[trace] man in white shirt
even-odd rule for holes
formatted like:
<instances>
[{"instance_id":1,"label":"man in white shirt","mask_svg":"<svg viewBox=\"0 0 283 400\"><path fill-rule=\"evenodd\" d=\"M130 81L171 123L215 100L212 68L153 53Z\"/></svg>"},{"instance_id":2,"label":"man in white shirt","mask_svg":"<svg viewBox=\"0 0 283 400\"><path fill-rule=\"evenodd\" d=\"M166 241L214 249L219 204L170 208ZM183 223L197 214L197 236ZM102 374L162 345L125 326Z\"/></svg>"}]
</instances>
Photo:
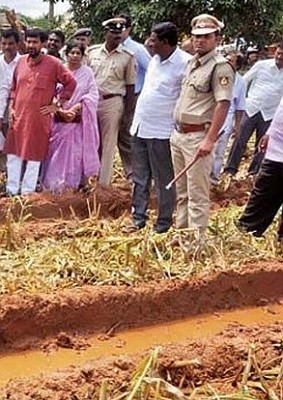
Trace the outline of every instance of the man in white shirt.
<instances>
[{"instance_id":1,"label":"man in white shirt","mask_svg":"<svg viewBox=\"0 0 283 400\"><path fill-rule=\"evenodd\" d=\"M258 173L263 157L261 152L258 152L258 145L260 140L267 130L272 120L281 98L283 95L283 41L278 46L275 54L275 58L266 60L259 61L245 74L244 78L249 88L246 103L246 112L242 120L239 136L235 139L224 171L234 176L237 172L248 142L254 131L256 132L256 143L254 155L247 172L252 175Z\"/></svg>"},{"instance_id":2,"label":"man in white shirt","mask_svg":"<svg viewBox=\"0 0 283 400\"><path fill-rule=\"evenodd\" d=\"M173 112L181 89L181 83L184 77L190 56L177 47L178 38L176 26L170 22L162 22L153 28L150 37L154 47L155 55L149 64L143 88L138 99L131 129L132 139L133 183L132 208L133 222L133 229L140 229L145 226L147 218L147 210L150 192L151 180L154 180L158 203L158 214L154 231L158 233L166 232L172 224L172 218L175 202L175 186L167 191L166 186L174 176L169 140L174 128Z\"/></svg>"},{"instance_id":3,"label":"man in white shirt","mask_svg":"<svg viewBox=\"0 0 283 400\"><path fill-rule=\"evenodd\" d=\"M246 83L242 76L237 72L236 72L231 102L225 122L219 133L219 137L216 144L214 159L212 169L210 176L211 183L217 185L219 181L220 175L222 169L225 152L230 137L233 132L235 136L239 135L241 121L246 107L245 103L246 89ZM237 51L233 50L227 53L226 58L236 71L237 71L242 67L243 58Z\"/></svg>"},{"instance_id":4,"label":"man in white shirt","mask_svg":"<svg viewBox=\"0 0 283 400\"><path fill-rule=\"evenodd\" d=\"M247 204L243 213L236 224L240 229L246 232L251 232L255 236L261 236L272 222L279 209L283 204L283 97L282 97L272 122L265 136L261 139L260 146L260 150L263 154L266 151L264 160ZM283 240L283 225L281 220L281 225L278 232L278 239Z\"/></svg>"},{"instance_id":5,"label":"man in white shirt","mask_svg":"<svg viewBox=\"0 0 283 400\"><path fill-rule=\"evenodd\" d=\"M14 71L20 56L18 52L18 46L20 39L18 31L14 29L8 29L1 32L1 48L3 52L0 56L0 172L5 172L6 156L2 152L3 147L6 133L8 128L8 107L9 93L11 88L13 76Z\"/></svg>"}]
</instances>

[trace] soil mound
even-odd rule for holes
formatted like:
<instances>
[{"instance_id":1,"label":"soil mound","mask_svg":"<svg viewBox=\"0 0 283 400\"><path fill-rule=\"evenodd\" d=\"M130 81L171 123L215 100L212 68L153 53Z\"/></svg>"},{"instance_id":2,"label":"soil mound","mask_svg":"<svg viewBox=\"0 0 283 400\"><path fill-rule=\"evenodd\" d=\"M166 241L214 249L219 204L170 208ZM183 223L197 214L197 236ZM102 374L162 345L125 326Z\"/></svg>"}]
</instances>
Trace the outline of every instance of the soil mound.
<instances>
[{"instance_id":1,"label":"soil mound","mask_svg":"<svg viewBox=\"0 0 283 400\"><path fill-rule=\"evenodd\" d=\"M0 223L4 223L9 209L16 220L28 214L29 220L45 220L64 219L66 220L74 218L84 219L89 217L90 213L96 213L101 217L117 218L127 211L129 212L131 208L131 186L127 182L111 187L104 187L97 185L96 189L92 192L84 193L68 191L60 195L54 195L48 192L36 193L20 199L14 198L15 199L4 198L0 199ZM229 187L225 190L218 188L213 188L211 192L212 209L214 210L222 207L226 207L231 204L242 205L246 203L251 186L251 182L249 179L240 181L232 181ZM155 208L157 200L153 189L150 202L150 207Z\"/></svg>"},{"instance_id":2,"label":"soil mound","mask_svg":"<svg viewBox=\"0 0 283 400\"><path fill-rule=\"evenodd\" d=\"M85 219L93 212L98 214L102 217L109 217L116 218L123 214L126 210L130 210L130 193L126 190L118 188L109 188L98 186L95 191L87 193L73 192L66 192L61 195L54 195L50 193L36 193L20 199L1 199L0 204L0 223L4 222L9 209L16 220L23 216L29 216L30 219L63 219L67 220L75 217L81 219Z\"/></svg>"}]
</instances>

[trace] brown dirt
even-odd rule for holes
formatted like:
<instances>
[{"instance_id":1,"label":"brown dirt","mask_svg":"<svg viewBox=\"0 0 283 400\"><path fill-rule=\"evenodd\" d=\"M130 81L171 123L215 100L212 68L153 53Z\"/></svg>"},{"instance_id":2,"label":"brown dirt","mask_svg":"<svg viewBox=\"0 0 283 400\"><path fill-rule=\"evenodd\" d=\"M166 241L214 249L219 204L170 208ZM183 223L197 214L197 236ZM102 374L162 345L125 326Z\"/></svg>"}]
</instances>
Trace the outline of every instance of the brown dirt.
<instances>
[{"instance_id":1,"label":"brown dirt","mask_svg":"<svg viewBox=\"0 0 283 400\"><path fill-rule=\"evenodd\" d=\"M213 187L211 191L211 197L212 207L211 205L212 210L216 210L220 208L227 207L232 204L239 206L243 206L247 201L250 192L252 187L252 181L247 178L245 180L237 181L232 181L228 189L224 190L220 187Z\"/></svg>"},{"instance_id":2,"label":"brown dirt","mask_svg":"<svg viewBox=\"0 0 283 400\"><path fill-rule=\"evenodd\" d=\"M80 288L57 291L53 294L32 295L24 294L4 295L0 297L0 351L32 346L47 337L57 335L62 331L71 333L80 332L105 333L114 326L118 326L118 330L124 330L130 327L138 327L220 310L226 310L244 306L263 305L269 302L275 302L283 298L283 264L278 262L245 265L239 272L231 271L200 276L182 281L165 281L154 283L143 284L137 287L113 287L109 286L97 287L87 286Z\"/></svg>"},{"instance_id":3,"label":"brown dirt","mask_svg":"<svg viewBox=\"0 0 283 400\"><path fill-rule=\"evenodd\" d=\"M21 216L28 215L30 220L48 220L61 219L65 220L75 218L83 219L88 217L90 211L98 212L99 207L99 217L109 217L116 218L122 215L126 211L130 212L131 204L131 186L127 183L123 183L111 188L102 187L98 185L95 191L90 193L68 192L61 195L53 195L49 193L36 193L27 197L23 197L20 202L14 199L4 198L0 199L0 223L6 222L5 221L8 210L11 210L13 216L16 220ZM238 181L232 182L228 190L212 189L211 195L212 209L217 209L220 207L226 207L231 204L242 205L246 202L251 186L251 182L247 180ZM152 192L151 207L156 206L156 196Z\"/></svg>"},{"instance_id":4,"label":"brown dirt","mask_svg":"<svg viewBox=\"0 0 283 400\"><path fill-rule=\"evenodd\" d=\"M275 366L279 366L283 351L282 346L283 323L278 322L267 326L255 326L247 328L243 326L233 324L220 334L212 338L163 346L160 351L157 375L188 392L194 388L207 383L213 384L224 393L235 391L240 386L243 370L246 363L249 343L256 343L256 359L262 369L269 369ZM130 379L137 363L146 355L144 353L131 356L106 358L88 363L78 367L73 367L48 375L41 375L40 377L10 382L1 392L3 399L20 400L40 399L45 400L54 399L59 400L98 399L98 390L104 378L113 388L117 388ZM183 361L191 361L184 366L177 366ZM278 389L278 394L282 389L282 382Z\"/></svg>"},{"instance_id":5,"label":"brown dirt","mask_svg":"<svg viewBox=\"0 0 283 400\"><path fill-rule=\"evenodd\" d=\"M109 188L98 186L95 191L91 193L67 192L61 195L55 195L48 193L36 193L27 197L22 197L21 201L14 199L4 198L0 200L0 223L4 222L8 210L10 209L15 219L18 219L22 214L27 215L28 213L30 219L43 220L62 219L67 220L75 217L81 219L89 217L90 211L95 213L99 211L99 216L104 217L111 217L116 218L123 214L126 210L130 210L130 193L127 188Z\"/></svg>"},{"instance_id":6,"label":"brown dirt","mask_svg":"<svg viewBox=\"0 0 283 400\"><path fill-rule=\"evenodd\" d=\"M238 271L229 271L204 275L181 281L170 280L145 284L135 287L95 287L89 286L67 290L59 290L52 294L40 294L36 295L18 294L0 296L0 352L4 353L41 346L44 351L51 351L57 347L81 350L89 345L85 338L88 334L97 333L105 334L109 332L165 322L196 315L246 306L265 305L271 302L281 301L283 297L283 264L278 262L266 262L242 266ZM202 340L163 347L160 360L159 373L162 377L168 377L170 372L171 382L178 385L182 379L182 386L197 385L217 379L228 381L231 389L243 367L246 358L248 340L255 340L260 343L259 360L265 362L278 356L278 347L274 347L281 333L281 344L283 324L274 324L267 327L248 328L236 326L232 326L221 335L211 340ZM95 194L69 193L59 196L48 194L36 194L20 201L8 199L0 199L0 223L4 223L9 209L15 219L29 215L29 221L24 223L25 234L36 239L43 237L56 235L56 231L65 220L88 218L90 212L106 218L116 218L130 211L131 199L131 188L125 184L109 189L97 186ZM65 400L92 399L103 378L108 378L110 383L116 387L130 377L135 366L144 354L139 354L135 356L107 359L89 363L80 368L76 367L50 375L24 381L12 382L0 393L0 398L13 400L48 399ZM217 209L231 204L244 205L252 183L248 181L232 182L228 190L224 192L217 189L212 190L212 208ZM201 363L179 368L173 368L174 361L199 358ZM154 206L156 199L153 194L150 206Z\"/></svg>"}]
</instances>

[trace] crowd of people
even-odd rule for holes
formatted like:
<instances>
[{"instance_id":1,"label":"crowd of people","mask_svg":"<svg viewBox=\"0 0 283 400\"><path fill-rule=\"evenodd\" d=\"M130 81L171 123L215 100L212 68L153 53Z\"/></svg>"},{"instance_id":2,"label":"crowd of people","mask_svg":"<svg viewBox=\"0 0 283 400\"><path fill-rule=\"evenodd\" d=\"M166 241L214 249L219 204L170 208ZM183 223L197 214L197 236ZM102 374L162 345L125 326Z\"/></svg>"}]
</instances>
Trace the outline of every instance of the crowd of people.
<instances>
[{"instance_id":1,"label":"crowd of people","mask_svg":"<svg viewBox=\"0 0 283 400\"><path fill-rule=\"evenodd\" d=\"M0 170L7 175L5 196L25 195L34 192L39 188L61 194L64 190L84 188L97 179L101 185L110 186L116 149L119 150L126 180L132 185L132 223L128 230L133 231L144 228L148 219L147 211L152 181L157 195L157 217L153 230L158 233L166 232L173 225L173 213L176 206L176 229L190 228L197 231L200 243L204 243L210 208L210 186L219 184L222 172L232 176L236 174L250 138L255 133L256 137L254 154L247 172L257 178L246 208L237 223L240 229L262 236L283 203L283 63L283 42L279 43L273 57L259 60L259 52L253 48L248 54L247 71L243 74L243 56L235 47L224 52L219 46L223 23L211 14L201 14L191 20L191 38L179 45L177 28L172 22L162 22L154 25L144 45L131 38L132 19L127 14L120 14L102 23L104 43L91 46L91 28L80 28L66 44L63 31L56 29L47 33L37 28L25 30L24 42L16 27L1 31L0 80ZM235 140L225 163L225 153L231 136ZM282 239L282 225L278 234Z\"/></svg>"}]
</instances>

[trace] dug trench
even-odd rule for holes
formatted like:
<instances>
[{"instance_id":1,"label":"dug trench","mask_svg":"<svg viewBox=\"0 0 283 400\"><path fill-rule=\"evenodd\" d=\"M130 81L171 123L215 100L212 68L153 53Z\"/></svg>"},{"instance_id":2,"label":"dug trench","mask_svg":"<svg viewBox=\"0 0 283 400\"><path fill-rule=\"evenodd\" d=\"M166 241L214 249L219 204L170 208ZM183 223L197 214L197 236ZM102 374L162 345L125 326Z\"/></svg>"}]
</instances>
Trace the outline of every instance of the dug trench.
<instances>
[{"instance_id":1,"label":"dug trench","mask_svg":"<svg viewBox=\"0 0 283 400\"><path fill-rule=\"evenodd\" d=\"M258 360L271 368L282 354L282 334L283 265L279 262L269 261L243 265L237 270L214 273L204 273L184 281L170 279L159 282L145 283L133 287L93 286L61 290L50 293L32 295L24 293L0 296L0 370L4 371L8 361L15 365L29 363L29 353L35 349L44 353L64 348L66 352L73 352L67 358L73 366L58 372L52 372L67 365L55 364L47 374L44 367L48 364L45 359L39 376L29 377L32 373L17 381L17 372L9 383L3 378L0 393L4 399L26 400L34 398L43 399L96 399L96 393L105 377L114 388L130 378L137 364L145 355L146 342L143 338L151 335L155 325L162 331L177 320L189 319L181 329L189 334L173 335L170 341L179 343L163 345L159 358L158 374L179 387L193 387L215 380L221 380L221 385L228 385L228 393L236 385L247 357L248 343L253 340L258 343ZM42 219L74 217L86 218L90 208L95 209L103 194L105 198L100 209L103 216L117 217L130 207L130 196L128 192L107 193L100 190L88 197L94 202L86 204L86 195L77 196L74 203L73 194L63 196L55 201L53 197L38 195L29 205L32 219L36 222ZM133 351L128 351L126 346L128 338L120 340L118 335L127 335L129 329L144 329L139 340L145 343L145 347L138 347ZM89 347L98 347L97 340L106 344L98 360L91 354L85 356L83 364L80 358L75 362L75 352L87 353ZM23 206L5 201L0 204L3 216L11 206L14 217L21 214ZM231 317L225 319L226 324L206 332L203 321L207 318L211 327L229 311L233 311ZM201 318L196 322L200 339L189 341L193 318ZM230 201L228 192L221 200L215 193L215 207L228 205ZM234 315L236 309L245 311L247 316L244 321ZM119 356L113 347L122 349ZM222 330L218 335L205 337ZM156 342L162 345L162 337ZM178 361L190 360L187 364ZM116 341L111 344L113 334ZM227 321L232 323L227 328ZM247 194L243 192L242 200Z\"/></svg>"},{"instance_id":2,"label":"dug trench","mask_svg":"<svg viewBox=\"0 0 283 400\"><path fill-rule=\"evenodd\" d=\"M114 329L118 331L171 321L192 316L237 308L275 303L283 298L283 268L282 263L273 262L247 265L237 271L230 271L223 273L205 274L182 281L166 280L156 283L144 283L135 287L95 286L85 286L78 288L59 290L53 293L30 295L24 293L0 296L0 351L5 352L15 349L28 348L47 338L58 334L63 331L69 334L78 333L82 334L97 333L106 333Z\"/></svg>"}]
</instances>

